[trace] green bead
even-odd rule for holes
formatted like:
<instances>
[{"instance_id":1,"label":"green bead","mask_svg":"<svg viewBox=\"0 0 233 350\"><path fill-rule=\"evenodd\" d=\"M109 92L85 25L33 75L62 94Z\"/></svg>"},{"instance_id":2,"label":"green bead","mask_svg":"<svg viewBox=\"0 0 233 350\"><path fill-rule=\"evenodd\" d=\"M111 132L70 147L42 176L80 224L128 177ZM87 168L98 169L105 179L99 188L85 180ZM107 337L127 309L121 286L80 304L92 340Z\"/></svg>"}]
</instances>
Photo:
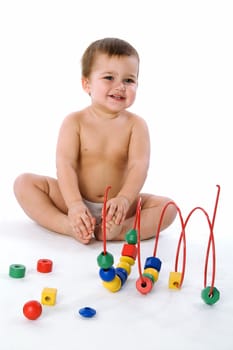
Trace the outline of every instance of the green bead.
<instances>
[{"instance_id":1,"label":"green bead","mask_svg":"<svg viewBox=\"0 0 233 350\"><path fill-rule=\"evenodd\" d=\"M137 242L137 231L134 229L132 229L128 231L125 235L125 240L126 240L128 244L136 244Z\"/></svg>"},{"instance_id":2,"label":"green bead","mask_svg":"<svg viewBox=\"0 0 233 350\"><path fill-rule=\"evenodd\" d=\"M220 297L220 293L217 288L214 287L211 296L210 293L211 287L206 287L206 288L202 290L201 295L202 298L206 304L212 305L216 303L219 299Z\"/></svg>"},{"instance_id":3,"label":"green bead","mask_svg":"<svg viewBox=\"0 0 233 350\"><path fill-rule=\"evenodd\" d=\"M147 277L151 280L154 285L155 281L155 280L153 275L148 273L143 273L143 276Z\"/></svg>"},{"instance_id":4,"label":"green bead","mask_svg":"<svg viewBox=\"0 0 233 350\"><path fill-rule=\"evenodd\" d=\"M12 264L11 266L10 264L9 273L10 277L15 278L22 278L26 275L25 274L26 269L24 265L18 264Z\"/></svg>"},{"instance_id":5,"label":"green bead","mask_svg":"<svg viewBox=\"0 0 233 350\"><path fill-rule=\"evenodd\" d=\"M102 252L101 253L97 258L97 262L100 267L104 269L108 269L113 265L114 261L113 255L111 253L105 252L107 253Z\"/></svg>"}]
</instances>

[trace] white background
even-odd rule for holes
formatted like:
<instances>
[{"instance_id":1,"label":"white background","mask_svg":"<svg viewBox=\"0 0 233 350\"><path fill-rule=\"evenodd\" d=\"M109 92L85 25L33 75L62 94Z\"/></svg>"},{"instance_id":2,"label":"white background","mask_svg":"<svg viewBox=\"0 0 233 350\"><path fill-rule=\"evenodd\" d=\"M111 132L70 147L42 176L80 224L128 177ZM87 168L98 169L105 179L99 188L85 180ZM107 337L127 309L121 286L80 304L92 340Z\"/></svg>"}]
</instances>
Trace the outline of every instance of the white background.
<instances>
[{"instance_id":1,"label":"white background","mask_svg":"<svg viewBox=\"0 0 233 350\"><path fill-rule=\"evenodd\" d=\"M233 1L198 0L194 1L129 1L70 1L34 0L8 1L0 0L0 8L0 213L1 263L0 270L6 283L4 293L11 296L13 281L7 283L6 266L14 261L14 257L32 264L33 259L39 258L43 251L55 256L68 264L66 258L67 252L60 248L67 247L69 259L76 257L75 248L77 243L66 237L60 237L48 233L34 225L25 217L15 200L12 189L14 179L19 173L28 171L55 176L55 151L57 134L63 118L72 111L80 109L89 104L89 97L82 91L80 81L80 60L83 52L90 42L103 37L119 37L128 41L138 50L141 60L137 100L131 109L146 119L150 129L152 150L150 172L143 190L173 197L185 215L196 205L201 205L212 215L216 193L216 183L222 187L215 227L215 232L219 246L222 272L219 277L224 288L229 290L229 270L232 230L232 154L233 78ZM152 339L155 346L158 340L161 349L180 348L175 331L169 342L166 333L172 330L177 318L180 326L185 328L189 338L182 337L185 346L191 348L192 325L198 327L197 319L201 320L200 333L205 337L203 329L212 316L207 312L192 309L192 301L188 314L194 312L195 322L176 315L186 306L180 299L172 311L173 321L170 313L162 320L152 320L150 313L146 316L141 309L139 330L148 327L144 335ZM228 310L224 338L221 331L218 339L216 328L211 329L216 334L211 349L232 349L233 339L229 340L227 329L232 318L232 304L225 305L224 300L213 318L218 317L223 320L224 311ZM6 340L17 328L29 336L28 350L35 340L32 325L20 319L14 323L14 311L11 307L10 321L5 323ZM121 307L117 303L117 315L108 315L109 319L98 320L93 327L93 339L97 336L96 329L103 334L107 320L117 319L115 340L119 341L118 348L122 347L122 329L117 330L122 320ZM58 330L61 340L61 329L66 326L72 330L67 337L78 347L84 344L85 338L80 339L73 329L77 320L67 320L67 324L56 322L56 316L50 316ZM203 257L207 238L202 236L204 229L197 218L190 230L193 242L201 247ZM79 259L85 258L86 252L97 254L101 247L94 245L88 248L78 247ZM28 349L21 338L3 349ZM114 305L116 296L108 293L106 305ZM37 324L42 336L47 325L40 320ZM162 336L158 339L153 333L159 326ZM200 349L208 349L204 340L198 344ZM31 240L30 230L38 231L38 235ZM106 292L100 288L97 293L104 299ZM32 283L28 278L28 284L22 292L22 296ZM73 274L79 276L78 268L75 263ZM57 278L62 286L63 270ZM176 231L171 228L173 239L177 240ZM195 260L199 253L198 247L194 247ZM49 327L44 334L46 340L50 333ZM169 236L165 235L165 243L170 244ZM78 321L77 330L84 326ZM132 311L128 302L124 307ZM58 350L60 341L54 342ZM141 305L134 292L135 301ZM87 270L92 271L92 262ZM80 295L87 295L84 289ZM145 310L150 310L147 302ZM106 340L104 334L102 346ZM145 245L150 250L148 241Z\"/></svg>"}]
</instances>

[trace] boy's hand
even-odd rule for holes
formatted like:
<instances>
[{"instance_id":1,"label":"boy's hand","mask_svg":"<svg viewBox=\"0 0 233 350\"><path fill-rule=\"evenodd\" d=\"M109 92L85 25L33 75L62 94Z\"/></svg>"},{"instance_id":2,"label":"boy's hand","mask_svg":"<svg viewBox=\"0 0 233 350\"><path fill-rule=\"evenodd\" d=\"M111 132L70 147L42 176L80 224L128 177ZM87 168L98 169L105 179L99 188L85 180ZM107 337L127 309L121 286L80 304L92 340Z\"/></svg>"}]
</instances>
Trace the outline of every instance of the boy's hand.
<instances>
[{"instance_id":1,"label":"boy's hand","mask_svg":"<svg viewBox=\"0 0 233 350\"><path fill-rule=\"evenodd\" d=\"M78 240L90 240L94 232L96 220L95 219L92 215L89 210L82 201L79 201L74 203L69 207L68 212L68 217L75 236L77 236Z\"/></svg>"},{"instance_id":2,"label":"boy's hand","mask_svg":"<svg viewBox=\"0 0 233 350\"><path fill-rule=\"evenodd\" d=\"M129 201L126 197L120 196L119 197L111 198L111 199L107 201L106 206L107 212L106 221L109 221L114 220L114 223L118 225L122 223L123 222L125 218L130 205Z\"/></svg>"}]
</instances>

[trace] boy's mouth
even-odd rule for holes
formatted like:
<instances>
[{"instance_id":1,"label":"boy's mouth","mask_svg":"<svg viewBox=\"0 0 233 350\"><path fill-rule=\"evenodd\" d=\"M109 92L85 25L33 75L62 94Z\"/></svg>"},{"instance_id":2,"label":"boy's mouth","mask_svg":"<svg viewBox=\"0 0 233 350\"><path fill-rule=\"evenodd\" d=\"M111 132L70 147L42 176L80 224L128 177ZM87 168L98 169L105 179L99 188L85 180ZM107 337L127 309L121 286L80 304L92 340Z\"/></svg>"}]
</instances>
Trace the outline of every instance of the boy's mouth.
<instances>
[{"instance_id":1,"label":"boy's mouth","mask_svg":"<svg viewBox=\"0 0 233 350\"><path fill-rule=\"evenodd\" d=\"M123 96L119 95L112 94L114 95L110 95L110 97L117 100L121 100L125 99Z\"/></svg>"}]
</instances>

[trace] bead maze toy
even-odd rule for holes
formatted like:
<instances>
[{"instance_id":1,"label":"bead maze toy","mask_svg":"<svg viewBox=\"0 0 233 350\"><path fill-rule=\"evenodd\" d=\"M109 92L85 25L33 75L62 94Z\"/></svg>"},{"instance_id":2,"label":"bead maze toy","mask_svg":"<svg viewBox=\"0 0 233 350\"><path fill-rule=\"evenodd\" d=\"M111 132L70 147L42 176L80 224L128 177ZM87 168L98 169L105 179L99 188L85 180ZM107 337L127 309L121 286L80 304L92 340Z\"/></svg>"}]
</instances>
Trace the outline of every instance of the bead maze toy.
<instances>
[{"instance_id":1,"label":"bead maze toy","mask_svg":"<svg viewBox=\"0 0 233 350\"><path fill-rule=\"evenodd\" d=\"M158 279L162 263L160 259L156 256L159 240L162 222L166 211L169 206L175 206L177 210L181 225L181 231L178 242L176 253L175 266L174 271L170 272L168 285L169 289L180 290L184 281L186 262L186 228L190 219L196 211L202 212L205 216L209 229L209 238L206 253L204 272L204 287L201 293L201 297L206 304L211 305L216 303L220 297L220 293L215 286L216 259L214 233L214 227L216 215L220 192L220 186L217 184L217 192L212 220L204 208L198 206L192 209L185 220L180 209L175 202L171 201L166 204L162 210L159 222L155 236L155 241L154 250L152 256L147 257L144 265L144 269L142 273L141 260L140 229L141 198L139 198L136 211L134 226L131 230L126 233L125 238L126 242L123 247L121 254L120 261L116 268L113 267L114 261L113 255L107 251L106 242L106 203L111 186L107 187L105 192L103 208L103 250L97 258L97 262L100 268L99 275L105 288L112 292L118 292L125 283L131 271L131 266L134 265L137 256L139 277L136 282L136 288L140 293L145 295L151 291L155 283ZM209 256L212 248L212 279L210 285L207 287L207 276ZM182 272L178 271L178 266L181 244L183 244L183 251Z\"/></svg>"}]
</instances>

